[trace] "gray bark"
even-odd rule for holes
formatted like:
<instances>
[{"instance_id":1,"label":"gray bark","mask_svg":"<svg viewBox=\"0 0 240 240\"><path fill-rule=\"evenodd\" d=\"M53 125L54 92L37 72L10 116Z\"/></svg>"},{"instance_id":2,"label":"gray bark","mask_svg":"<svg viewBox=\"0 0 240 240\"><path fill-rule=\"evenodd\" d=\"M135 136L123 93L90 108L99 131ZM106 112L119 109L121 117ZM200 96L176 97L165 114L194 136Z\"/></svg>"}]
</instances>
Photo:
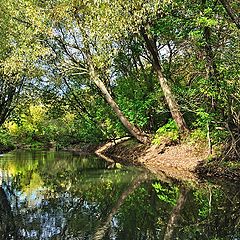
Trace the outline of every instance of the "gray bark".
<instances>
[{"instance_id":1,"label":"gray bark","mask_svg":"<svg viewBox=\"0 0 240 240\"><path fill-rule=\"evenodd\" d=\"M188 128L186 123L181 113L180 108L177 102L169 84L167 80L163 75L160 63L159 56L155 41L154 40L149 38L146 33L144 29L142 29L141 32L146 44L146 46L152 57L152 64L155 71L157 75L159 81L166 100L168 106L172 116L179 128L182 132L187 132Z\"/></svg>"},{"instance_id":2,"label":"gray bark","mask_svg":"<svg viewBox=\"0 0 240 240\"><path fill-rule=\"evenodd\" d=\"M131 123L129 121L124 115L122 111L121 111L119 107L110 94L105 85L100 79L95 70L91 62L89 64L90 77L92 80L100 90L103 95L105 99L111 107L116 114L119 119L129 132L132 136L133 136L139 141L145 144L150 142L148 137L147 134L142 131L135 126Z\"/></svg>"}]
</instances>

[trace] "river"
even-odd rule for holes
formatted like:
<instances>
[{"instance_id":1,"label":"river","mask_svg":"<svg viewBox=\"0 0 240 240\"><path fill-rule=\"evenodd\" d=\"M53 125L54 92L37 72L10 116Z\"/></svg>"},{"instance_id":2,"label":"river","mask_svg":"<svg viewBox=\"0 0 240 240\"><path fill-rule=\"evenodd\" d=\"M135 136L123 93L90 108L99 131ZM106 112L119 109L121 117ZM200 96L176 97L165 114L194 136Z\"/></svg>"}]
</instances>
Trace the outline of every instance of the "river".
<instances>
[{"instance_id":1,"label":"river","mask_svg":"<svg viewBox=\"0 0 240 240\"><path fill-rule=\"evenodd\" d=\"M72 240L83 239L96 240L100 239L109 240L143 240L194 239L205 240L240 239L240 190L238 185L226 182L219 183L207 181L202 183L188 182L183 183L179 181L168 179L159 179L140 168L125 166L110 166L104 161L94 156L79 156L68 152L16 151L0 156L0 239L4 240L13 239L53 239Z\"/></svg>"}]
</instances>

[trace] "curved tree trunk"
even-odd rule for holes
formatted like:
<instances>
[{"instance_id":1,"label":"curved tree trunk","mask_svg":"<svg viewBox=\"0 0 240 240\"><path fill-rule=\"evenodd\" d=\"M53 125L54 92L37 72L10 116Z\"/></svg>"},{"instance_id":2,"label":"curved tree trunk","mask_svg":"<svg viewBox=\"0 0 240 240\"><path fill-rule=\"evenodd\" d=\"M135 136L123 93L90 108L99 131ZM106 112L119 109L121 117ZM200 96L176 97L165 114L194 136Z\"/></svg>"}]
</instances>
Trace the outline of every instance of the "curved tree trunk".
<instances>
[{"instance_id":1,"label":"curved tree trunk","mask_svg":"<svg viewBox=\"0 0 240 240\"><path fill-rule=\"evenodd\" d=\"M119 107L112 97L104 83L100 78L98 73L95 68L94 64L92 61L91 45L88 41L89 37L88 36L87 30L88 28L84 25L82 20L79 16L78 14L75 14L78 26L81 32L82 36L82 47L81 51L86 59L85 60L88 66L88 70L89 72L90 78L100 90L106 100L116 114L118 118L132 136L142 143L147 144L145 143L150 143L149 136L131 123L130 122L123 113L120 109Z\"/></svg>"},{"instance_id":2,"label":"curved tree trunk","mask_svg":"<svg viewBox=\"0 0 240 240\"><path fill-rule=\"evenodd\" d=\"M187 198L188 189L187 191L185 188L183 188L180 190L180 194L176 204L174 208L173 209L168 222L167 225L164 236L164 240L169 240L173 239L173 236L174 230L177 224L178 220L180 217L180 213L183 208Z\"/></svg>"},{"instance_id":3,"label":"curved tree trunk","mask_svg":"<svg viewBox=\"0 0 240 240\"><path fill-rule=\"evenodd\" d=\"M188 128L186 123L181 113L180 108L170 87L167 80L163 75L160 63L159 56L155 41L154 40L149 38L146 33L144 29L142 27L141 32L141 33L145 41L147 49L151 53L152 57L152 64L155 71L157 75L159 81L166 100L168 106L172 116L179 128L181 132L187 132Z\"/></svg>"},{"instance_id":4,"label":"curved tree trunk","mask_svg":"<svg viewBox=\"0 0 240 240\"><path fill-rule=\"evenodd\" d=\"M229 0L220 0L221 3L225 9L227 13L235 25L236 25L239 30L240 28L240 18L239 18L237 13L235 13L235 12L230 5L228 1Z\"/></svg>"},{"instance_id":5,"label":"curved tree trunk","mask_svg":"<svg viewBox=\"0 0 240 240\"><path fill-rule=\"evenodd\" d=\"M113 217L117 212L121 206L124 202L127 197L145 181L148 179L148 174L144 173L144 174L139 175L131 184L121 195L118 199L115 205L112 209L110 213L105 221L96 231L93 238L95 240L99 240L103 239L110 225L111 221Z\"/></svg>"},{"instance_id":6,"label":"curved tree trunk","mask_svg":"<svg viewBox=\"0 0 240 240\"><path fill-rule=\"evenodd\" d=\"M129 121L124 115L122 111L121 111L119 107L110 94L105 85L100 79L93 66L92 63L89 63L90 73L91 80L93 80L93 81L100 90L108 103L116 114L119 119L129 132L130 134L136 138L140 142L145 144L150 142L148 137L147 134L142 131L135 126L131 123Z\"/></svg>"}]
</instances>

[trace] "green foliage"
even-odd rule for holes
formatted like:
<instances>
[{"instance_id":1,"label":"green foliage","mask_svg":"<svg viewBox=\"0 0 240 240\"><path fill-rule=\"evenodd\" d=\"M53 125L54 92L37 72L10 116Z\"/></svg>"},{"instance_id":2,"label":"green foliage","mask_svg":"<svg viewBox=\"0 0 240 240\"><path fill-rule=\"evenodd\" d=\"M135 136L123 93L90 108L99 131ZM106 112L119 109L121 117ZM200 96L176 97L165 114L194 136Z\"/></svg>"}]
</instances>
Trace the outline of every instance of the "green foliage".
<instances>
[{"instance_id":1,"label":"green foliage","mask_svg":"<svg viewBox=\"0 0 240 240\"><path fill-rule=\"evenodd\" d=\"M188 138L189 141L187 141L191 144L195 144L201 142L206 142L207 138L207 134L206 131L201 130L203 129L198 128L196 129L195 129L192 131L191 132L189 137Z\"/></svg>"},{"instance_id":2,"label":"green foliage","mask_svg":"<svg viewBox=\"0 0 240 240\"><path fill-rule=\"evenodd\" d=\"M213 116L206 111L202 108L198 109L197 109L196 113L197 117L196 126L200 127L204 129L208 128L207 127L213 119Z\"/></svg>"},{"instance_id":3,"label":"green foliage","mask_svg":"<svg viewBox=\"0 0 240 240\"><path fill-rule=\"evenodd\" d=\"M144 79L143 73L139 73L139 74L131 77L121 78L117 79L117 85L114 89L114 91L117 96L117 101L123 111L131 122L132 122L141 128L147 131L152 130L149 124L150 118L152 122L156 122L158 114L154 111L158 106L159 108L157 99L158 97L158 93L157 89L153 89L154 90L149 93L149 87L146 83L147 80L152 81L153 87L154 88L156 81L153 77L153 79ZM152 77L148 75L149 78Z\"/></svg>"},{"instance_id":4,"label":"green foliage","mask_svg":"<svg viewBox=\"0 0 240 240\"><path fill-rule=\"evenodd\" d=\"M141 31L145 31L153 45L157 45L162 73L180 106L181 111L192 132L190 138L192 142L205 141L208 133L212 143L217 145L226 142L239 134L240 89L239 70L240 49L239 44L239 30L229 16L220 1L183 1L177 0L160 2L155 0L147 2L142 0L136 1L116 0L105 2L63 0L44 2L30 0L8 1L0 0L0 74L0 125L7 121L6 126L15 141L23 145L42 146L52 143L63 146L76 142L97 141L120 137L128 134L111 107L106 102L106 95L101 92L89 69L92 64L96 74L128 120L150 134L157 131L153 141L155 145L163 142L178 143L179 133L175 123L171 120L166 95L161 89L151 60L153 56L146 49L146 41ZM234 13L239 4L234 0L230 4ZM7 135L3 134L1 142L10 141Z\"/></svg>"},{"instance_id":5,"label":"green foliage","mask_svg":"<svg viewBox=\"0 0 240 240\"><path fill-rule=\"evenodd\" d=\"M90 143L102 142L106 138L115 138L124 134L121 124L118 129L115 118L111 119L112 118L103 117L109 109L106 109L100 106L96 111L96 120L101 122L101 126L97 126L91 121L87 117L83 118L79 118L74 112L70 112L67 108L62 111L58 114L52 112L51 106L45 106L41 104L36 105L31 105L25 109L21 109L22 113L17 119L15 118L5 123L6 131L13 141L20 147L42 148L55 147L60 148L65 147L71 144L75 144L83 142ZM101 128L104 128L105 132L102 132Z\"/></svg>"},{"instance_id":6,"label":"green foliage","mask_svg":"<svg viewBox=\"0 0 240 240\"><path fill-rule=\"evenodd\" d=\"M203 219L208 217L209 214L211 210L210 211L209 200L207 196L205 190L204 192L200 191L197 191L193 193L194 196L199 205L198 212L199 217L203 218Z\"/></svg>"},{"instance_id":7,"label":"green foliage","mask_svg":"<svg viewBox=\"0 0 240 240\"><path fill-rule=\"evenodd\" d=\"M153 140L152 142L155 144L167 143L171 144L173 143L177 143L179 139L179 131L177 126L174 120L170 119L169 119L168 123L161 127L157 130Z\"/></svg>"},{"instance_id":8,"label":"green foliage","mask_svg":"<svg viewBox=\"0 0 240 240\"><path fill-rule=\"evenodd\" d=\"M174 206L176 204L178 196L179 196L179 188L176 186L164 186L161 184L157 182L152 184L156 192L158 197L160 200L170 204Z\"/></svg>"},{"instance_id":9,"label":"green foliage","mask_svg":"<svg viewBox=\"0 0 240 240\"><path fill-rule=\"evenodd\" d=\"M8 151L14 148L15 147L13 141L12 137L7 130L1 127L0 128L0 152L4 151Z\"/></svg>"},{"instance_id":10,"label":"green foliage","mask_svg":"<svg viewBox=\"0 0 240 240\"><path fill-rule=\"evenodd\" d=\"M216 119L220 117L215 113L209 113L205 110L203 108L199 109L198 109L196 114L197 118L193 125L194 126L198 128L194 130L190 133L190 138L193 143L199 141L203 141L207 139L207 134L209 134L212 142L212 144L218 144L225 141L229 133L226 128L220 127L219 128L219 123L216 122Z\"/></svg>"},{"instance_id":11,"label":"green foliage","mask_svg":"<svg viewBox=\"0 0 240 240\"><path fill-rule=\"evenodd\" d=\"M8 121L5 125L11 135L15 140L15 142L21 145L27 145L32 148L40 148L47 147L53 145L59 144L65 141L67 135L75 136L71 134L73 126L73 115L66 113L66 115L61 118L55 119L51 119L47 114L47 108L42 105L30 105L26 112L21 114L21 118L19 119L17 123L13 121Z\"/></svg>"}]
</instances>

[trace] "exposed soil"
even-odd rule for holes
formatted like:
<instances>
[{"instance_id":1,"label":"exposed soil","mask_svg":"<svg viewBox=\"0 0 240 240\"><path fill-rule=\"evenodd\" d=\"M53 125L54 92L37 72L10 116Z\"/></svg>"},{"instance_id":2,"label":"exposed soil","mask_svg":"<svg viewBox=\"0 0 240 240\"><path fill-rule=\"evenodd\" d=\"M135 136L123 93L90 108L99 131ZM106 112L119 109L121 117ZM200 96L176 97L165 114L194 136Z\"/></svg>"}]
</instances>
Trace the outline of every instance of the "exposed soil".
<instances>
[{"instance_id":1,"label":"exposed soil","mask_svg":"<svg viewBox=\"0 0 240 240\"><path fill-rule=\"evenodd\" d=\"M207 159L208 153L206 149L197 150L195 147L188 144L180 144L173 146L159 145L161 146L154 145L148 146L137 143L131 140L125 141L115 145L110 145L106 148L102 147L97 151L104 155L112 161L115 161L126 164L131 164L144 166L144 167L157 175L162 174L166 174L170 177L181 180L197 179L196 168L197 170L198 165L202 163L203 159Z\"/></svg>"},{"instance_id":2,"label":"exposed soil","mask_svg":"<svg viewBox=\"0 0 240 240\"><path fill-rule=\"evenodd\" d=\"M200 177L202 176L205 178L225 179L227 180L239 182L240 180L240 163L235 161L231 161L229 160L226 162L215 159L214 161L208 162L204 162L197 166L196 172L197 172Z\"/></svg>"}]
</instances>

